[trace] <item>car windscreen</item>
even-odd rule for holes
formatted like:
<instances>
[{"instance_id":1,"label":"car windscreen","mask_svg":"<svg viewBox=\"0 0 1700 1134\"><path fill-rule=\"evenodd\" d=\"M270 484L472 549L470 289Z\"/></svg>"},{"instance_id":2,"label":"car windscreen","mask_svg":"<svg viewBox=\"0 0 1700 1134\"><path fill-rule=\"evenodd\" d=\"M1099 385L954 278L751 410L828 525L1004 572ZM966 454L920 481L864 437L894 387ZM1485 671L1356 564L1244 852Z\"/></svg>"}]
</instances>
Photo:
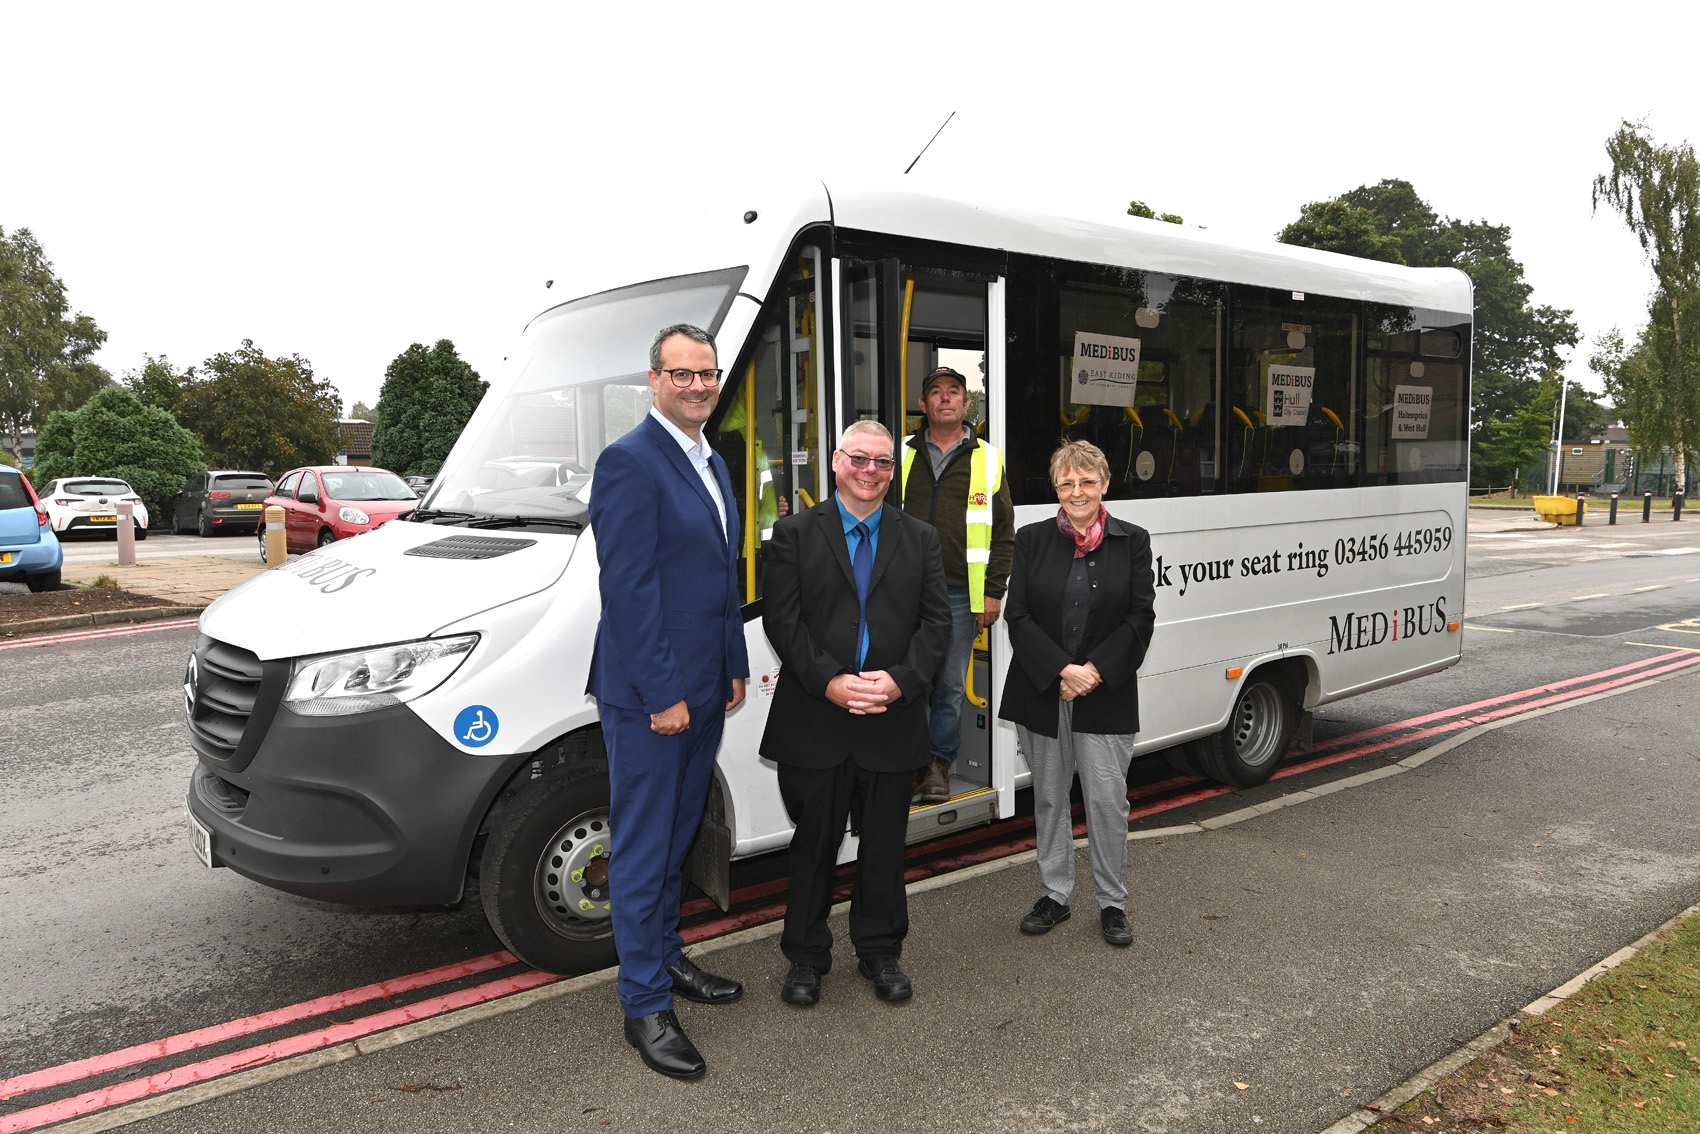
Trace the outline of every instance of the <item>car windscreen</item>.
<instances>
[{"instance_id":1,"label":"car windscreen","mask_svg":"<svg viewBox=\"0 0 1700 1134\"><path fill-rule=\"evenodd\" d=\"M410 501L418 499L416 495L397 475L386 472L370 473L320 473L326 495L331 499L342 501Z\"/></svg>"},{"instance_id":2,"label":"car windscreen","mask_svg":"<svg viewBox=\"0 0 1700 1134\"><path fill-rule=\"evenodd\" d=\"M0 473L0 510L32 507L32 502L21 475L16 473Z\"/></svg>"},{"instance_id":3,"label":"car windscreen","mask_svg":"<svg viewBox=\"0 0 1700 1134\"><path fill-rule=\"evenodd\" d=\"M113 480L64 481L60 487L62 491L83 495L98 496L120 496L132 494L132 488L125 482Z\"/></svg>"},{"instance_id":4,"label":"car windscreen","mask_svg":"<svg viewBox=\"0 0 1700 1134\"><path fill-rule=\"evenodd\" d=\"M262 476L249 474L218 475L212 478L210 489L224 491L251 490L270 491L272 487L270 480Z\"/></svg>"}]
</instances>

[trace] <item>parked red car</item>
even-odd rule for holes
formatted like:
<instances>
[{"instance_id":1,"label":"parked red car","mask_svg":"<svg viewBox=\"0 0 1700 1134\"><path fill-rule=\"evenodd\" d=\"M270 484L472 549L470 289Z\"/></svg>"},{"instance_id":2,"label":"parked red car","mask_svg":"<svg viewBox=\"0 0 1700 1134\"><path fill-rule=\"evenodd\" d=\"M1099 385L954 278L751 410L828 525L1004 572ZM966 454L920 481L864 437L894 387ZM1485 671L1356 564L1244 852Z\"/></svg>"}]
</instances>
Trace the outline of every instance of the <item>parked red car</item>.
<instances>
[{"instance_id":1,"label":"parked red car","mask_svg":"<svg viewBox=\"0 0 1700 1134\"><path fill-rule=\"evenodd\" d=\"M398 475L383 469L347 466L317 466L292 470L284 475L264 504L281 506L286 511L287 546L290 553L304 552L368 531L419 505L418 497ZM265 527L262 522L259 532L262 562L265 556Z\"/></svg>"}]
</instances>

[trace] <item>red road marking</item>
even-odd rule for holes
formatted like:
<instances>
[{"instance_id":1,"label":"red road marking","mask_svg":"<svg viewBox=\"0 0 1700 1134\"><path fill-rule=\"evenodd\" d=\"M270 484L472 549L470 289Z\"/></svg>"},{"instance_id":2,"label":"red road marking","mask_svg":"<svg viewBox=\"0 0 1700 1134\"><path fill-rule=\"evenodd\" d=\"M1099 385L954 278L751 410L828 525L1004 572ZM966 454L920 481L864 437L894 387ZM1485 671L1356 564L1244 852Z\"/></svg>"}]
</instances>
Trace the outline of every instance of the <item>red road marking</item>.
<instances>
[{"instance_id":1,"label":"red road marking","mask_svg":"<svg viewBox=\"0 0 1700 1134\"><path fill-rule=\"evenodd\" d=\"M560 976L532 971L325 1028L224 1055L0 1117L0 1134L14 1134L230 1073L332 1045L442 1013L558 981Z\"/></svg>"},{"instance_id":2,"label":"red road marking","mask_svg":"<svg viewBox=\"0 0 1700 1134\"><path fill-rule=\"evenodd\" d=\"M0 650L52 645L189 627L197 625L198 617L184 620L163 621L109 629L72 632L60 634L38 636L0 644Z\"/></svg>"},{"instance_id":3,"label":"red road marking","mask_svg":"<svg viewBox=\"0 0 1700 1134\"><path fill-rule=\"evenodd\" d=\"M69 1082L316 1016L345 1007L517 963L511 953L501 952L325 996L229 1022L198 1029L98 1056L91 1057L0 1081L0 1101L29 1092Z\"/></svg>"}]
</instances>

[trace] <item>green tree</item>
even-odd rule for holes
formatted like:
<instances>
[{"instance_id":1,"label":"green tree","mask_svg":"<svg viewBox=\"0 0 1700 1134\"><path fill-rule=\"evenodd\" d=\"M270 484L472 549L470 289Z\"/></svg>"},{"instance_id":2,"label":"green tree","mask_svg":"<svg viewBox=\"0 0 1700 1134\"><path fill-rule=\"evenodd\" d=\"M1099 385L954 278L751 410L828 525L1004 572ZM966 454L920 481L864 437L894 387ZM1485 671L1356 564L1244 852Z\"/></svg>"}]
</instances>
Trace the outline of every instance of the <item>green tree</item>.
<instances>
[{"instance_id":1,"label":"green tree","mask_svg":"<svg viewBox=\"0 0 1700 1134\"><path fill-rule=\"evenodd\" d=\"M1651 313L1654 330L1642 337L1643 358L1630 370L1617 372L1626 400L1619 403L1633 435L1674 452L1677 483L1685 483L1686 455L1700 440L1700 424L1694 415L1700 399L1700 368L1695 365L1693 316L1700 307L1700 165L1690 143L1665 147L1655 144L1643 124L1624 123L1605 145L1612 169L1594 180L1592 199L1596 210L1602 201L1621 214L1651 263L1657 286ZM1632 389L1630 385L1644 381L1647 389Z\"/></svg>"},{"instance_id":2,"label":"green tree","mask_svg":"<svg viewBox=\"0 0 1700 1134\"><path fill-rule=\"evenodd\" d=\"M172 502L188 476L206 468L199 442L166 411L144 403L123 387L109 387L96 394L76 411L58 411L49 416L38 437L32 479L41 483L70 476L110 476L126 480L144 500L154 525L165 523Z\"/></svg>"},{"instance_id":3,"label":"green tree","mask_svg":"<svg viewBox=\"0 0 1700 1134\"><path fill-rule=\"evenodd\" d=\"M1141 217L1176 224L1184 224L1184 218L1178 215L1170 213L1156 213L1151 207L1140 201L1136 200L1130 202L1126 211L1127 215Z\"/></svg>"},{"instance_id":4,"label":"green tree","mask_svg":"<svg viewBox=\"0 0 1700 1134\"><path fill-rule=\"evenodd\" d=\"M1472 460L1486 472L1499 467L1506 476L1515 465L1498 465L1483 447L1484 422L1508 422L1538 397L1544 376L1563 368L1563 351L1576 345L1580 336L1568 310L1530 304L1532 288L1524 278L1523 267L1510 253L1510 228L1482 221L1470 222L1440 217L1405 180L1385 179L1374 185L1361 186L1333 200L1306 204L1299 218L1276 235L1283 242L1418 267L1457 267L1469 276L1474 286L1475 306L1472 384Z\"/></svg>"},{"instance_id":5,"label":"green tree","mask_svg":"<svg viewBox=\"0 0 1700 1134\"><path fill-rule=\"evenodd\" d=\"M429 349L415 342L388 364L380 395L381 419L374 427L372 463L402 475L435 475L489 386L457 353L451 340L443 339Z\"/></svg>"},{"instance_id":6,"label":"green tree","mask_svg":"<svg viewBox=\"0 0 1700 1134\"><path fill-rule=\"evenodd\" d=\"M9 239L0 228L0 425L9 435L14 459L21 459L22 434L41 427L52 412L77 408L111 381L109 374L90 359L107 337L90 316L70 312L65 286L29 229L18 229Z\"/></svg>"},{"instance_id":7,"label":"green tree","mask_svg":"<svg viewBox=\"0 0 1700 1134\"><path fill-rule=\"evenodd\" d=\"M382 406L381 400L376 406L368 406L363 402L356 402L348 416L354 420L363 420L371 423L376 427L381 420Z\"/></svg>"},{"instance_id":8,"label":"green tree","mask_svg":"<svg viewBox=\"0 0 1700 1134\"><path fill-rule=\"evenodd\" d=\"M1616 328L1601 337L1588 363L1603 378L1606 392L1626 426L1630 440L1638 449L1655 452L1667 449L1679 455L1678 473L1686 467L1686 452L1678 446L1693 446L1696 439L1682 423L1693 422L1700 411L1700 399L1689 376L1700 370L1700 348L1691 340L1684 345L1685 357L1679 356L1671 323L1655 314L1631 345Z\"/></svg>"},{"instance_id":9,"label":"green tree","mask_svg":"<svg viewBox=\"0 0 1700 1134\"><path fill-rule=\"evenodd\" d=\"M1550 445L1559 388L1556 373L1537 383L1534 395L1508 417L1490 419L1482 423L1475 441L1483 474L1488 483L1504 483L1517 476L1525 483L1540 483Z\"/></svg>"},{"instance_id":10,"label":"green tree","mask_svg":"<svg viewBox=\"0 0 1700 1134\"><path fill-rule=\"evenodd\" d=\"M219 465L277 474L299 465L330 463L339 443L337 420L342 402L331 383L316 378L309 362L299 356L269 358L248 339L237 350L210 357L183 383L178 418L199 437L211 460Z\"/></svg>"},{"instance_id":11,"label":"green tree","mask_svg":"<svg viewBox=\"0 0 1700 1134\"><path fill-rule=\"evenodd\" d=\"M187 368L180 373L165 356L144 355L144 365L138 370L126 371L123 384L143 403L175 414L181 407L184 386L193 378L193 368Z\"/></svg>"}]
</instances>

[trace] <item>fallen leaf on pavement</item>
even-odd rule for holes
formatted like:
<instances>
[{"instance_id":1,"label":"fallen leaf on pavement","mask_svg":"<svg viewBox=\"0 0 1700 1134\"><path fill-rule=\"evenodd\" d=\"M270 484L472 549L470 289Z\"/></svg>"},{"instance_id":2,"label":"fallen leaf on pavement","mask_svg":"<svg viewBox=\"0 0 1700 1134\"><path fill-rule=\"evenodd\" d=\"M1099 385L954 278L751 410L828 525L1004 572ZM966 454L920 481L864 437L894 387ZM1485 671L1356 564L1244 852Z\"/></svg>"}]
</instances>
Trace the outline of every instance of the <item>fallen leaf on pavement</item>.
<instances>
[{"instance_id":1,"label":"fallen leaf on pavement","mask_svg":"<svg viewBox=\"0 0 1700 1134\"><path fill-rule=\"evenodd\" d=\"M1249 1084L1243 1082L1235 1081L1234 1084L1239 1090L1244 1090L1249 1088Z\"/></svg>"}]
</instances>

